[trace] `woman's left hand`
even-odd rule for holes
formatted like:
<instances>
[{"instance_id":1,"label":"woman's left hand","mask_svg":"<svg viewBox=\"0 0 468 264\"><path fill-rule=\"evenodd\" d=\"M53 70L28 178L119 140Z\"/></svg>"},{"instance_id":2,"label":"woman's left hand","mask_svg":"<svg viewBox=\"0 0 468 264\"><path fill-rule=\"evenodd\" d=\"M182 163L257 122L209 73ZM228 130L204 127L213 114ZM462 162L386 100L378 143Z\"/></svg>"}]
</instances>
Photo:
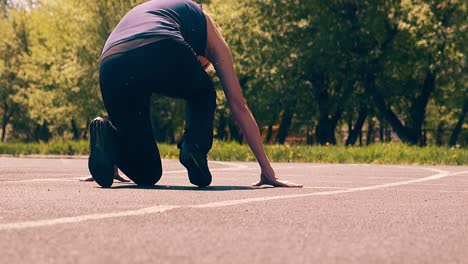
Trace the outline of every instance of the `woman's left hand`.
<instances>
[{"instance_id":1,"label":"woman's left hand","mask_svg":"<svg viewBox=\"0 0 468 264\"><path fill-rule=\"evenodd\" d=\"M115 179L120 182L129 182L131 181L127 179L125 178L124 178L118 174L114 174L114 179ZM90 182L94 181L94 178L91 176L88 177L79 179L79 181L86 182Z\"/></svg>"}]
</instances>

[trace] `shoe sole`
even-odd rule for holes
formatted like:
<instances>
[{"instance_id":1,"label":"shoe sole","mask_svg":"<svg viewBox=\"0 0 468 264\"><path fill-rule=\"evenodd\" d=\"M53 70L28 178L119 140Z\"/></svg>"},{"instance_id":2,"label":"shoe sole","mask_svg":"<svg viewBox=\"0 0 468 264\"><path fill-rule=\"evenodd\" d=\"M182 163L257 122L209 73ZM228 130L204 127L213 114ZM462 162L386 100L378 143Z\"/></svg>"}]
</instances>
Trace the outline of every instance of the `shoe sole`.
<instances>
[{"instance_id":1,"label":"shoe sole","mask_svg":"<svg viewBox=\"0 0 468 264\"><path fill-rule=\"evenodd\" d=\"M108 124L105 123L104 119L100 118L101 119L95 119L91 122L90 127L90 155L88 161L88 167L90 172L97 184L99 184L101 187L108 188L113 184L113 174L114 170L112 161L109 153L105 149L108 144L108 139L104 138L108 135Z\"/></svg>"},{"instance_id":2,"label":"shoe sole","mask_svg":"<svg viewBox=\"0 0 468 264\"><path fill-rule=\"evenodd\" d=\"M212 176L209 172L208 168L204 169L201 167L195 158L191 153L186 154L186 159L180 158L179 159L183 166L187 168L190 182L200 187L206 187L210 185L212 180ZM194 178L193 175L193 169L196 169L197 173L201 175L203 179L204 183L205 184L200 184L198 183L199 177ZM190 172L192 169L192 173ZM208 173L205 172L208 171Z\"/></svg>"}]
</instances>

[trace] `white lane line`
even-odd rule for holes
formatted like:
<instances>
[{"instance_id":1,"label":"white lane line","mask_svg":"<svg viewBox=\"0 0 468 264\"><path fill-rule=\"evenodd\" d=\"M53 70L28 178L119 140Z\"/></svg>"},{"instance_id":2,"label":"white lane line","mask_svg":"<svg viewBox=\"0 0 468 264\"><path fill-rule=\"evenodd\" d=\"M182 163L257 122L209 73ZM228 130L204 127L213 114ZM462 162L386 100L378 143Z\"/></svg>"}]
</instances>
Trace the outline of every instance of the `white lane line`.
<instances>
[{"instance_id":1,"label":"white lane line","mask_svg":"<svg viewBox=\"0 0 468 264\"><path fill-rule=\"evenodd\" d=\"M434 189L436 190L424 189L407 189L397 188L393 190L401 191L416 192L432 192L449 193L468 193L468 191L458 190L440 190Z\"/></svg>"},{"instance_id":2,"label":"white lane line","mask_svg":"<svg viewBox=\"0 0 468 264\"><path fill-rule=\"evenodd\" d=\"M404 177L384 177L374 176L372 177L360 177L363 179L377 179L377 180L381 179L385 179L400 180L405 180L414 179L416 178ZM356 178L359 179L359 177Z\"/></svg>"},{"instance_id":3,"label":"white lane line","mask_svg":"<svg viewBox=\"0 0 468 264\"><path fill-rule=\"evenodd\" d=\"M420 168L422 169L431 171L436 173L434 175L418 179L370 186L352 188L340 190L318 192L314 193L272 196L223 201L187 206L179 206L163 205L144 208L136 210L123 211L114 213L109 213L84 215L73 217L67 217L51 219L3 224L0 224L0 230L11 230L58 225L58 224L77 223L85 221L121 217L136 216L160 213L179 208L216 208L249 203L270 201L294 198L302 198L314 196L322 196L340 194L359 192L406 185L440 179L445 177L468 173L468 171L453 173L446 171L437 169L425 168Z\"/></svg>"},{"instance_id":4,"label":"white lane line","mask_svg":"<svg viewBox=\"0 0 468 264\"><path fill-rule=\"evenodd\" d=\"M233 167L241 169L248 168L250 168L246 165L233 162L214 161L208 161L210 165L212 163L223 165L229 167Z\"/></svg>"},{"instance_id":5,"label":"white lane line","mask_svg":"<svg viewBox=\"0 0 468 264\"><path fill-rule=\"evenodd\" d=\"M250 169L259 169L257 168L250 168L247 166L242 164L225 162L217 161L209 161L210 164L214 163L215 164L223 165L229 167L227 168L218 168L210 169L210 171L230 171ZM181 169L183 170L178 170L163 172L163 174L170 174L185 173L188 171L185 169Z\"/></svg>"},{"instance_id":6,"label":"white lane line","mask_svg":"<svg viewBox=\"0 0 468 264\"><path fill-rule=\"evenodd\" d=\"M0 230L24 229L29 228L51 226L62 224L77 223L85 221L120 217L135 216L159 213L177 208L180 206L160 205L161 206L156 206L144 208L136 210L125 211L112 213L83 215L72 217L67 217L52 219L47 219L34 221L30 221L15 223L4 224L0 224Z\"/></svg>"},{"instance_id":7,"label":"white lane line","mask_svg":"<svg viewBox=\"0 0 468 264\"><path fill-rule=\"evenodd\" d=\"M0 183L13 183L34 182L54 182L73 181L78 180L83 177L71 177L67 178L39 178L35 179L15 180L0 180ZM214 161L209 163L217 163L217 164L229 166L229 168L217 168L211 169L212 173L214 171L233 171L243 169L250 169L246 166L241 164L223 162ZM163 172L163 176L165 174L173 174L184 173L188 171L185 169L183 170L178 170Z\"/></svg>"},{"instance_id":8,"label":"white lane line","mask_svg":"<svg viewBox=\"0 0 468 264\"><path fill-rule=\"evenodd\" d=\"M389 187L393 187L423 182L427 181L440 179L451 175L450 172L437 169L427 168L420 168L422 169L432 171L438 174L418 179L403 181L370 186L352 188L340 190L319 192L315 193L285 195L264 197L250 198L245 199L216 202L205 204L191 206L194 208L211 208L242 204L254 202L259 202L270 201L274 200L296 198L301 198L313 196L319 196L341 194L349 193L372 190L380 189Z\"/></svg>"},{"instance_id":9,"label":"white lane line","mask_svg":"<svg viewBox=\"0 0 468 264\"><path fill-rule=\"evenodd\" d=\"M450 175L452 176L456 176L466 174L468 174L468 171L458 171L460 172L455 172Z\"/></svg>"},{"instance_id":10,"label":"white lane line","mask_svg":"<svg viewBox=\"0 0 468 264\"><path fill-rule=\"evenodd\" d=\"M416 186L452 186L449 184L426 184L423 183L419 184L413 184Z\"/></svg>"},{"instance_id":11,"label":"white lane line","mask_svg":"<svg viewBox=\"0 0 468 264\"><path fill-rule=\"evenodd\" d=\"M345 184L361 184L359 185L366 184L376 184L374 183L376 182L355 181L357 182L341 181L313 181L310 183L328 183ZM431 186L452 186L449 184L417 184L417 183L413 185Z\"/></svg>"},{"instance_id":12,"label":"white lane line","mask_svg":"<svg viewBox=\"0 0 468 264\"><path fill-rule=\"evenodd\" d=\"M1 180L0 183L15 183L34 182L59 182L74 181L78 180L82 177L75 177L71 178L40 178L34 179L16 180Z\"/></svg>"},{"instance_id":13,"label":"white lane line","mask_svg":"<svg viewBox=\"0 0 468 264\"><path fill-rule=\"evenodd\" d=\"M305 186L301 188L308 189L341 189L339 190L345 189L349 189L349 187L329 187L323 186L317 187Z\"/></svg>"},{"instance_id":14,"label":"white lane line","mask_svg":"<svg viewBox=\"0 0 468 264\"><path fill-rule=\"evenodd\" d=\"M367 184L365 183L369 184L370 183L364 182L359 182L343 181L316 181L314 180L310 183L329 183L346 184Z\"/></svg>"},{"instance_id":15,"label":"white lane line","mask_svg":"<svg viewBox=\"0 0 468 264\"><path fill-rule=\"evenodd\" d=\"M284 166L278 165L274 166L275 171L276 170L287 169L299 169L297 168L304 169L309 169L324 168L328 168L332 166L339 166L340 164L319 165L312 165L297 163L295 163L295 165L299 165L301 167L293 166ZM348 164L351 165L353 164Z\"/></svg>"},{"instance_id":16,"label":"white lane line","mask_svg":"<svg viewBox=\"0 0 468 264\"><path fill-rule=\"evenodd\" d=\"M58 182L65 181L75 181L80 179L80 177L74 177L72 178L42 178L34 179L11 181L1 181L4 182L9 182L7 183L16 182L51 182L55 182L60 181Z\"/></svg>"}]
</instances>

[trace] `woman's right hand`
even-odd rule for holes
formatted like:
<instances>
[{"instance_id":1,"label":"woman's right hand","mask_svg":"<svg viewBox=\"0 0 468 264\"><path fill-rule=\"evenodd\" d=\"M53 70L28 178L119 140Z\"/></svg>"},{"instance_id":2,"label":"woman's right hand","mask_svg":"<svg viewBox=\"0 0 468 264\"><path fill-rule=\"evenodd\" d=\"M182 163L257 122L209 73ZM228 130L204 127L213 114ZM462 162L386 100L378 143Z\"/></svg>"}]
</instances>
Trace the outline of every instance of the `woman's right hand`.
<instances>
[{"instance_id":1,"label":"woman's right hand","mask_svg":"<svg viewBox=\"0 0 468 264\"><path fill-rule=\"evenodd\" d=\"M272 168L269 170L262 170L259 181L253 184L253 186L260 187L258 186L266 185L270 185L276 187L299 188L302 188L303 186L302 184L298 184L293 182L278 180L280 179L276 178L275 173Z\"/></svg>"}]
</instances>

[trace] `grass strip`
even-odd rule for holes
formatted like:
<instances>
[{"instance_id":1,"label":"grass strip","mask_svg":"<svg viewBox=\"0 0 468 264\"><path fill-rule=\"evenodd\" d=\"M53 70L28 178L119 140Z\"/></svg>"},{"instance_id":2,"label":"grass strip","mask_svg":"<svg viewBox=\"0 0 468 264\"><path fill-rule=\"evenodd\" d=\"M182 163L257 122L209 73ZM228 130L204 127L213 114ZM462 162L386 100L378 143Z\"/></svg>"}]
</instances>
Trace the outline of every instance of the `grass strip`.
<instances>
[{"instance_id":1,"label":"grass strip","mask_svg":"<svg viewBox=\"0 0 468 264\"><path fill-rule=\"evenodd\" d=\"M386 143L360 147L328 146L301 146L279 145L267 145L265 148L268 155L273 162L299 162L322 163L355 163L378 164L407 164L430 165L468 165L468 157L466 148L453 148L434 146L421 147L411 146L401 143ZM89 151L88 141L54 141L47 143L0 143L0 154L7 154L15 156L38 154L43 155L87 155ZM226 161L255 161L254 156L247 145L242 145L232 142L215 141L212 149L209 155L209 160ZM160 152L162 158L171 159L177 159L179 151L175 145L162 144L158 144Z\"/></svg>"}]
</instances>

